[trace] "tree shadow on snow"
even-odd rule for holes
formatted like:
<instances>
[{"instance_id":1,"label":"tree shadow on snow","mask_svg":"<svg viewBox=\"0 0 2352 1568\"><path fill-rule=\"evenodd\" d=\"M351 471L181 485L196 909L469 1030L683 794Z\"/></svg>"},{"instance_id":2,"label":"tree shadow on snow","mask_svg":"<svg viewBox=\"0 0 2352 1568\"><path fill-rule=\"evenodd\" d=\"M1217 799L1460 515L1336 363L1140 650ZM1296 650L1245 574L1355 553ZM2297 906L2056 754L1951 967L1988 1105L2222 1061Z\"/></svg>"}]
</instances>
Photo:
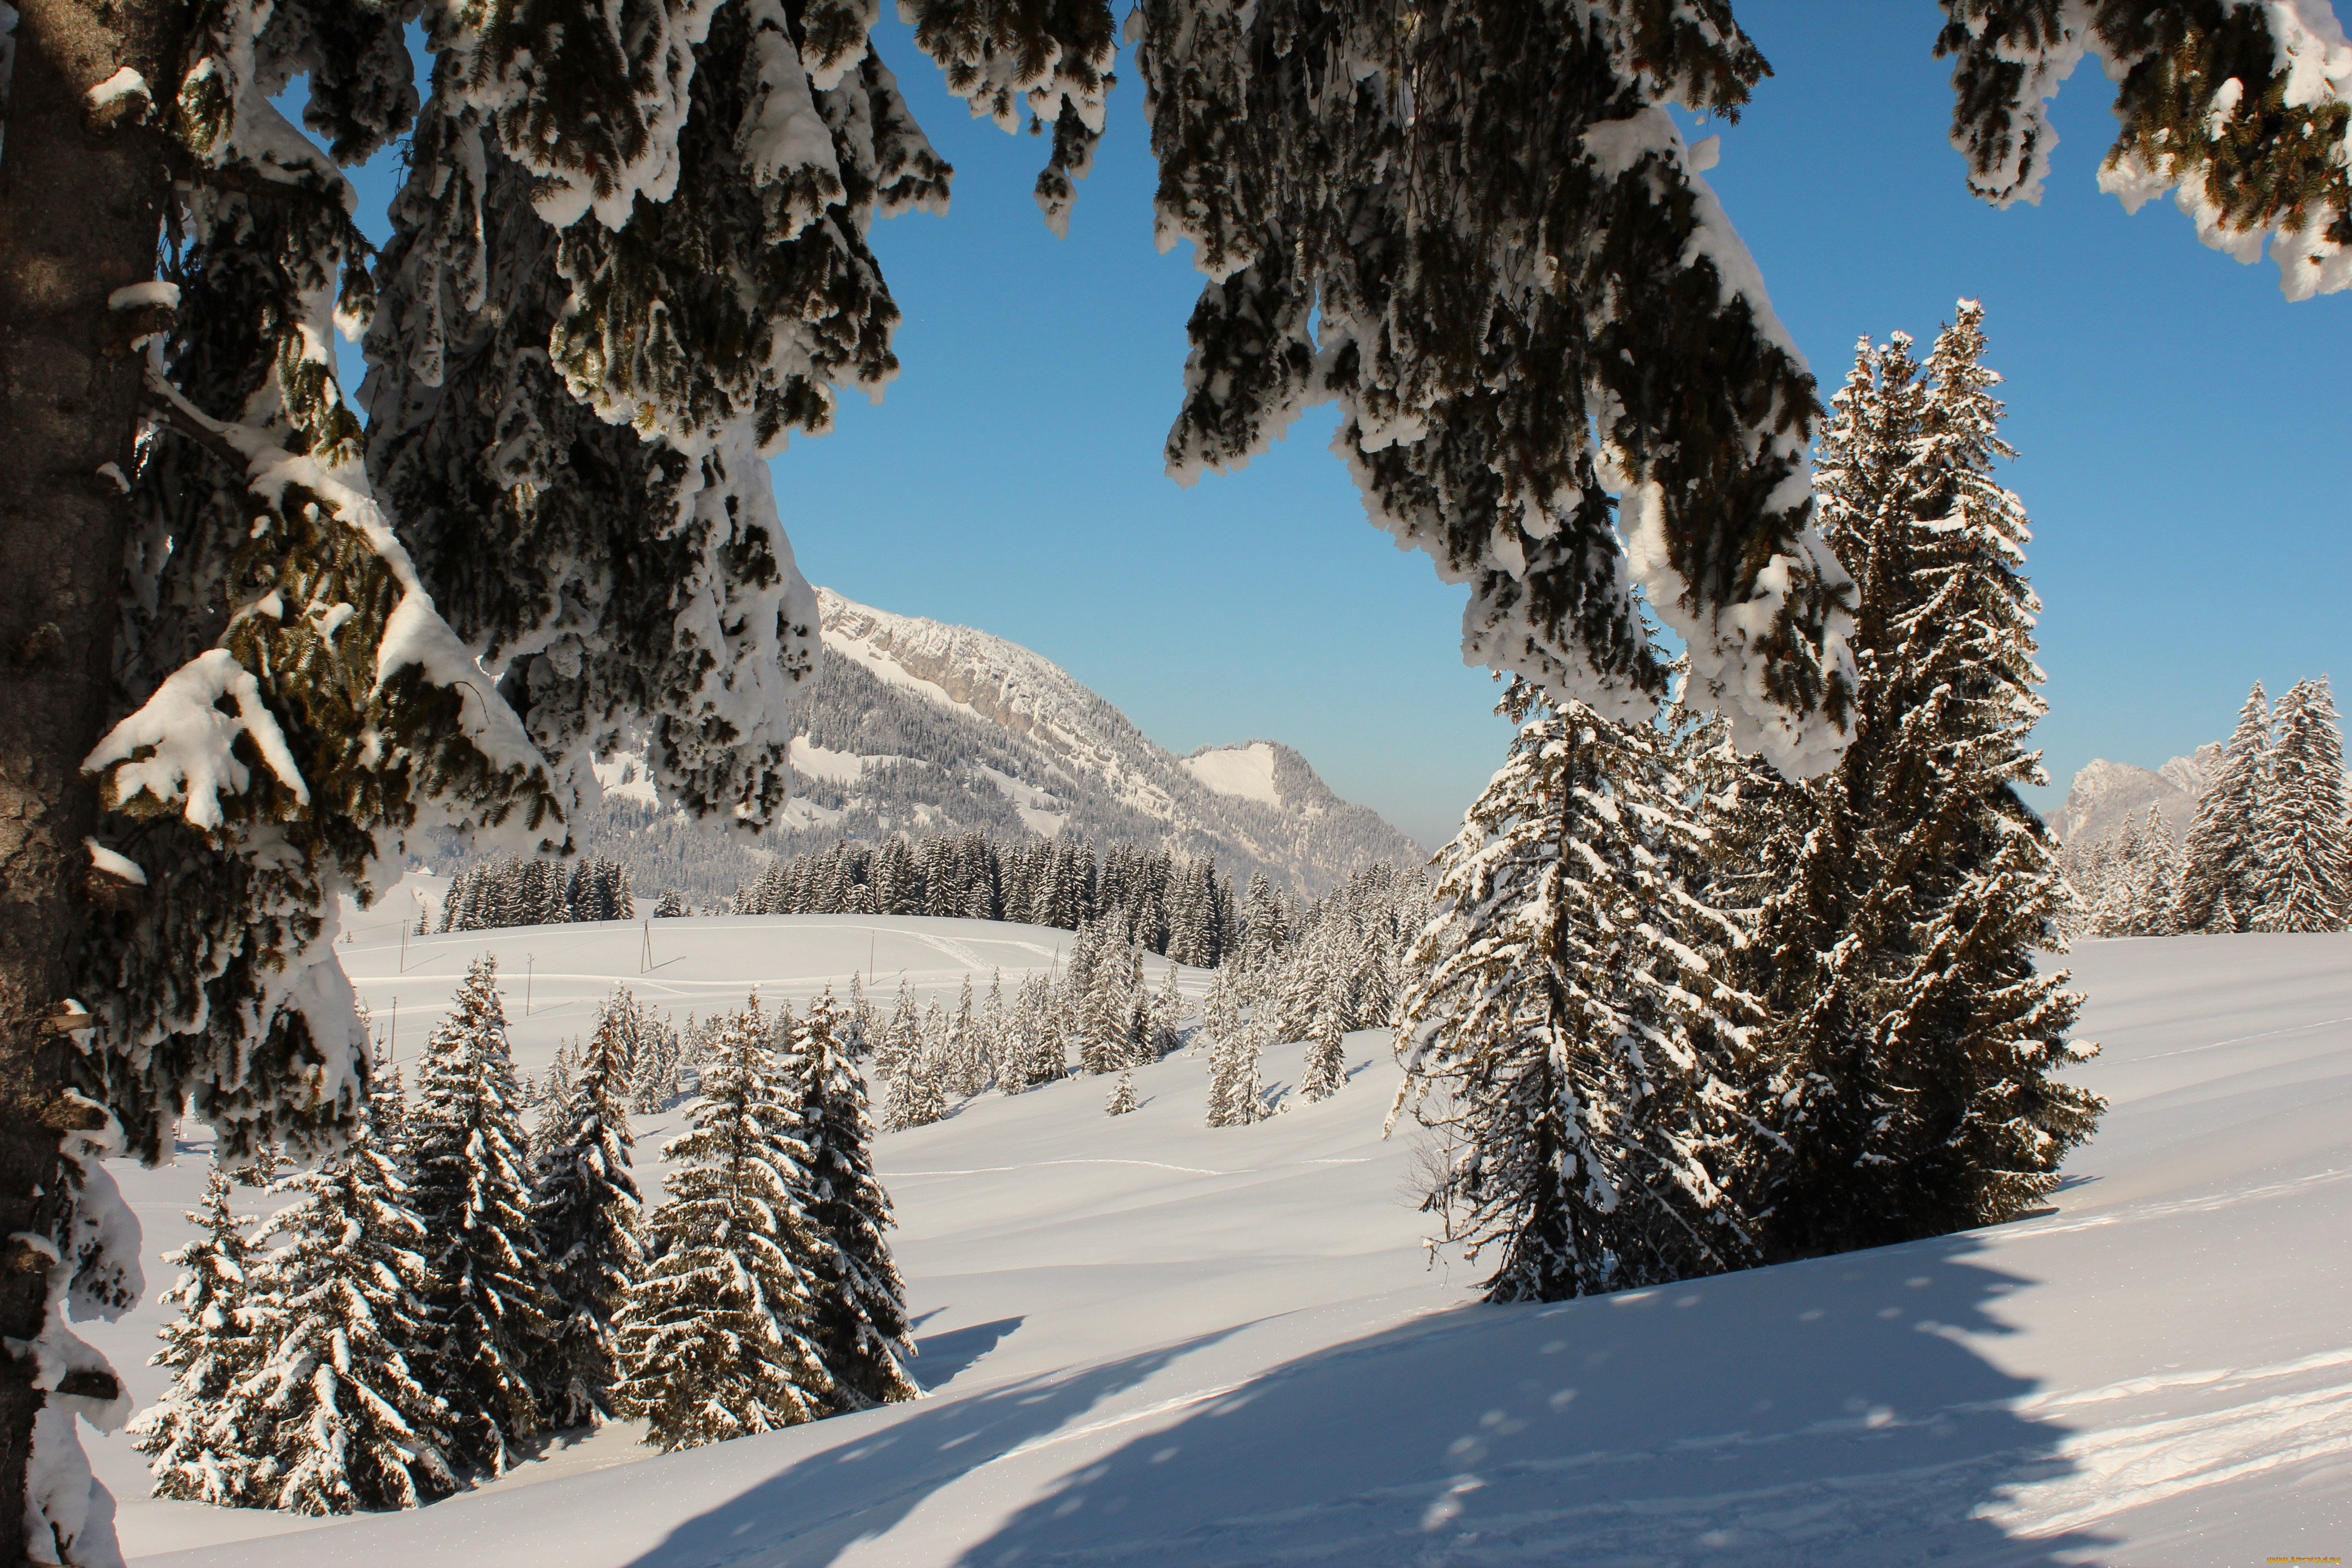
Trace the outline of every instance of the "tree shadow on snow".
<instances>
[{"instance_id":1,"label":"tree shadow on snow","mask_svg":"<svg viewBox=\"0 0 2352 1568\"><path fill-rule=\"evenodd\" d=\"M918 1354L912 1367L917 1380L927 1392L934 1391L994 1349L997 1344L1023 1326L1025 1317L1016 1315L930 1336L917 1342Z\"/></svg>"},{"instance_id":2,"label":"tree shadow on snow","mask_svg":"<svg viewBox=\"0 0 2352 1568\"><path fill-rule=\"evenodd\" d=\"M2013 1408L2036 1385L2003 1372L1955 1335L2012 1333L1988 1309L2029 1281L1969 1260L1979 1242L1951 1238L1568 1303L1458 1307L1270 1369L1224 1397L1075 1469L957 1561L966 1568L1104 1563L1177 1568L1234 1568L1297 1559L1367 1568L1485 1563L1717 1563L1728 1568L1876 1568L1916 1563L2010 1568L2105 1559L2105 1539L2065 1529L2068 1511L2097 1500L2096 1488L2059 1448L2069 1431Z\"/></svg>"},{"instance_id":3,"label":"tree shadow on snow","mask_svg":"<svg viewBox=\"0 0 2352 1568\"><path fill-rule=\"evenodd\" d=\"M1087 1413L1185 1356L1228 1336L1229 1329L1073 1374L1045 1375L961 1397L926 1400L867 1415L839 1418L738 1441L775 1446L786 1454L837 1432L837 1441L779 1459L782 1469L724 1502L679 1524L656 1546L633 1560L629 1568L824 1568L853 1544L885 1535L935 1492L997 1459L1081 1423ZM966 1330L931 1341L952 1341L981 1331ZM992 1332L1022 1320L981 1326Z\"/></svg>"}]
</instances>

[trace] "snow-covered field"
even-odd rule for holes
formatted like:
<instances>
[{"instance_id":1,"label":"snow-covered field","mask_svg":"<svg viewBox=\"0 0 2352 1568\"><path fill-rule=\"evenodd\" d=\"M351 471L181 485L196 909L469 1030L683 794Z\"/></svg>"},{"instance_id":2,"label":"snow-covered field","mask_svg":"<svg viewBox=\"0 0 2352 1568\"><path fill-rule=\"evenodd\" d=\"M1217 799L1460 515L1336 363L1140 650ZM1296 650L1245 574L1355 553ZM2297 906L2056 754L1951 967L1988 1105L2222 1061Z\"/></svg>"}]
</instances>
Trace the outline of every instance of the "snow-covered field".
<instances>
[{"instance_id":1,"label":"snow-covered field","mask_svg":"<svg viewBox=\"0 0 2352 1568\"><path fill-rule=\"evenodd\" d=\"M553 1450L497 1486L413 1513L325 1522L146 1500L142 1467L119 1437L90 1445L120 1498L125 1551L151 1563L646 1568L1081 1564L2110 1564L2162 1568L2352 1555L2352 937L2283 936L2094 942L2071 959L2105 1056L2082 1072L2114 1105L2049 1214L1989 1231L1555 1307L1474 1305L1471 1271L1420 1248L1424 1221L1404 1203L1413 1145L1378 1135L1396 1072L1381 1035L1349 1037L1354 1082L1337 1098L1246 1129L1203 1129L1204 1062L1183 1055L1134 1075L1141 1111L1109 1120L1100 1079L972 1104L945 1124L880 1141L931 1396L917 1403L676 1456L648 1457L619 1428ZM554 927L409 939L407 961L361 916L345 962L383 1021L396 993L407 1060L471 952L499 953L521 1066L537 1071L614 979L681 1011L845 985L852 970L950 993L967 973L1045 965L1069 934L970 922L809 915L654 922L648 973L643 926ZM177 1243L205 1166L199 1143L172 1170L122 1173L155 1253ZM89 1333L150 1398L152 1302L120 1325ZM646 1162L676 1115L639 1130ZM1269 1062L1269 1082L1296 1079L1296 1051ZM151 1298L173 1272L151 1261Z\"/></svg>"}]
</instances>

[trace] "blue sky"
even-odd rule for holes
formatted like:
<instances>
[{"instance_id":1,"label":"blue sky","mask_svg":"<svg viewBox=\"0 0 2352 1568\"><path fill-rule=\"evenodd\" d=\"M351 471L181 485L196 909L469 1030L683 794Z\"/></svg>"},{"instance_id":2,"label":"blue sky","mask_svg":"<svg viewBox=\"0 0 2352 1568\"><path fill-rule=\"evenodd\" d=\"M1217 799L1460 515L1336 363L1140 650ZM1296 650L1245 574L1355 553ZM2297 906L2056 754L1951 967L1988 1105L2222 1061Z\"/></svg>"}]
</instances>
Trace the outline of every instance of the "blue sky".
<instances>
[{"instance_id":1,"label":"blue sky","mask_svg":"<svg viewBox=\"0 0 2352 1568\"><path fill-rule=\"evenodd\" d=\"M952 212L878 224L874 241L905 318L896 344L905 369L882 404L845 403L832 435L798 443L774 465L779 502L810 580L882 608L982 627L1054 658L1173 750L1265 737L1297 747L1342 796L1371 805L1425 844L1442 842L1498 762L1507 735L1489 677L1459 663L1461 592L1367 525L1319 410L1245 471L1181 490L1161 473L1160 446L1180 391L1184 322L1200 283L1185 255L1154 252L1140 84L1123 57L1104 147L1063 242L1044 229L1029 193L1045 145L970 120L895 19L877 37L936 147L957 166ZM2150 767L2227 731L2247 685L2347 671L2347 506L2341 463L2352 399L2352 298L2284 303L2269 264L2249 268L2197 245L2188 221L2167 204L2129 215L2095 186L2113 91L2087 65L2059 100L2057 168L2042 206L1997 212L1969 199L1948 135L1948 70L1929 53L1941 12L1928 0L1741 0L1737 13L1777 71L1725 140L1714 182L1825 389L1842 380L1860 334L1932 336L1961 296L1981 298L2021 457L2002 474L2035 519L2029 570L2045 602L2042 645L2051 711L2040 735L2055 783L2036 803L2054 808L2072 772L2096 755Z\"/></svg>"}]
</instances>

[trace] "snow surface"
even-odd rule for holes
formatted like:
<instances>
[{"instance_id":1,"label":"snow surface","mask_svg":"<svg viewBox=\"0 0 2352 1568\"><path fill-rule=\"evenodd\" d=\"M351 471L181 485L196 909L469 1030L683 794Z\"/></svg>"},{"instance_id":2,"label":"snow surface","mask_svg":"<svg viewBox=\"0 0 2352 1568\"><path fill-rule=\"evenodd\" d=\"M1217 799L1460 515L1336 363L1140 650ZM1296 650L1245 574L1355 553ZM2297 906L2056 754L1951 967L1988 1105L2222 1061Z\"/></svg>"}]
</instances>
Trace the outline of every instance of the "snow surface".
<instances>
[{"instance_id":1,"label":"snow surface","mask_svg":"<svg viewBox=\"0 0 2352 1568\"><path fill-rule=\"evenodd\" d=\"M943 1124L879 1140L920 1343L923 1401L674 1456L647 1458L619 1427L564 1444L492 1487L415 1513L328 1522L142 1500L137 1460L117 1437L91 1442L98 1469L121 1496L125 1550L154 1564L305 1568L404 1563L530 1568L1097 1563L1200 1567L1246 1563L2199 1564L2343 1553L2352 1523L2352 936L2258 936L2091 942L2070 959L2105 1054L2079 1071L2114 1107L2047 1213L1997 1229L1562 1305L1479 1306L1458 1260L1424 1266L1422 1218L1402 1200L1415 1146L1377 1137L1396 1073L1381 1034L1348 1038L1352 1082L1334 1098L1243 1129L1204 1129L1205 1061L1187 1053L1133 1074L1140 1109L1112 1121L1096 1081L975 1102ZM638 975L645 925L532 928L412 940L339 947L380 1023L397 991L404 1061L473 951L499 950L523 1067L536 1071L614 978L674 1007L732 1004L753 979L772 997L876 967L939 993L986 965L1046 962L1066 932L908 917L750 916L651 922L656 968ZM175 1168L121 1171L153 1255L181 1241L205 1173L199 1146ZM151 1264L149 1301L121 1323L89 1331L147 1399L160 1381L142 1362L173 1270ZM1297 1078L1298 1050L1269 1056L1273 1092ZM642 1154L677 1123L675 1112L638 1128ZM523 954L536 955L532 1012L522 1009Z\"/></svg>"},{"instance_id":2,"label":"snow surface","mask_svg":"<svg viewBox=\"0 0 2352 1568\"><path fill-rule=\"evenodd\" d=\"M1236 747L1203 750L1185 759L1182 765L1212 790L1278 807L1284 803L1275 782L1275 757L1271 747L1261 741Z\"/></svg>"}]
</instances>

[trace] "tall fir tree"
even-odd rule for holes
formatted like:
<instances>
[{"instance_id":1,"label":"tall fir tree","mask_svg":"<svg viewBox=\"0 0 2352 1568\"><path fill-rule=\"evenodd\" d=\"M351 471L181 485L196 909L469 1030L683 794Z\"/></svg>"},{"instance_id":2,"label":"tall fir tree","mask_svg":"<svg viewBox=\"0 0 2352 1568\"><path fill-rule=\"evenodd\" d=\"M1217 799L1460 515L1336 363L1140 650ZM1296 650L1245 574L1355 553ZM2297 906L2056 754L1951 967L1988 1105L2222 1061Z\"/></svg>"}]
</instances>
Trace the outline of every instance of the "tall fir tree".
<instances>
[{"instance_id":1,"label":"tall fir tree","mask_svg":"<svg viewBox=\"0 0 2352 1568\"><path fill-rule=\"evenodd\" d=\"M1901 334L1882 349L1864 342L1820 452L1824 527L1860 583L1854 645L1860 674L1855 738L1837 769L1819 783L1777 790L1780 822L1753 873L1766 888L1748 983L1768 1004L1770 1071L1759 1104L1776 1139L1761 1197L1767 1256L1784 1259L1896 1241L2013 1218L2053 1187L2063 1155L2091 1134L2103 1102L2057 1075L2092 1052L2066 1040L2080 1001L2034 965L2037 952L2063 946L2058 923L2067 894L2047 830L2017 791L2044 779L2028 737L2042 711L2032 631L2039 605L2021 570L2028 533L2022 505L1991 478L1992 461L2011 455L1998 434L1997 377L1982 365L1981 308L1964 300L1922 376Z\"/></svg>"},{"instance_id":2,"label":"tall fir tree","mask_svg":"<svg viewBox=\"0 0 2352 1568\"><path fill-rule=\"evenodd\" d=\"M828 1248L802 1198L808 1150L801 1139L798 1098L753 1011L717 1019L690 1130L662 1150L671 1167L667 1197L646 1222L646 1264L627 1290L615 1325L622 1365L614 1397L618 1410L648 1422L646 1442L667 1452L803 1423L830 1413L842 1396L819 1340L814 1263Z\"/></svg>"},{"instance_id":3,"label":"tall fir tree","mask_svg":"<svg viewBox=\"0 0 2352 1568\"><path fill-rule=\"evenodd\" d=\"M538 1395L537 1362L555 1326L545 1260L532 1226L528 1147L493 956L474 959L448 1015L428 1036L409 1117L409 1179L412 1206L425 1227L428 1281L425 1303L433 1338L432 1390L447 1402L452 1459L495 1477L520 1457L515 1445L543 1431L547 1420Z\"/></svg>"},{"instance_id":4,"label":"tall fir tree","mask_svg":"<svg viewBox=\"0 0 2352 1568\"><path fill-rule=\"evenodd\" d=\"M637 1233L641 1198L632 1168L633 1138L625 1095L636 1055L652 1055L645 1038L649 1031L632 994L625 988L604 1000L575 1073L562 1092L553 1126L536 1158L530 1220L538 1249L546 1262L551 1304L557 1320L541 1350L536 1381L544 1421L551 1429L601 1425L610 1416L617 1358L613 1322L643 1261Z\"/></svg>"},{"instance_id":5,"label":"tall fir tree","mask_svg":"<svg viewBox=\"0 0 2352 1568\"><path fill-rule=\"evenodd\" d=\"M1485 1288L1490 1301L1555 1300L1741 1267L1757 1249L1738 1207L1748 1133L1741 1047L1747 1005L1716 973L1722 952L1739 939L1736 927L1693 895L1675 870L1706 831L1689 806L1690 785L1670 768L1667 738L1653 727L1621 725L1581 708L1541 712L1532 686L1515 682L1501 710L1519 725L1507 758L1443 856L1436 897L1443 915L1416 944L1398 1011L1399 1050L1407 1070L1389 1122L1409 1109L1442 1137L1447 1163L1425 1201L1474 1258L1496 1254Z\"/></svg>"},{"instance_id":6,"label":"tall fir tree","mask_svg":"<svg viewBox=\"0 0 2352 1568\"><path fill-rule=\"evenodd\" d=\"M784 1078L799 1092L797 1136L801 1146L799 1195L820 1244L811 1269L814 1297L813 1336L836 1388L836 1406L860 1408L913 1398L920 1392L905 1364L914 1356L902 1283L884 1235L895 1223L889 1200L871 1166L872 1132L863 1082L835 1039L836 1012L829 991L819 998L792 1030Z\"/></svg>"},{"instance_id":7,"label":"tall fir tree","mask_svg":"<svg viewBox=\"0 0 2352 1568\"><path fill-rule=\"evenodd\" d=\"M2185 841L2175 928L2184 933L2248 931L2264 901L2268 878L2262 858L2262 829L2273 721L2266 693L2258 680L2251 690L2213 777L2198 800L2195 817Z\"/></svg>"},{"instance_id":8,"label":"tall fir tree","mask_svg":"<svg viewBox=\"0 0 2352 1568\"><path fill-rule=\"evenodd\" d=\"M264 1303L256 1300L257 1249L248 1233L253 1218L232 1212L231 1199L237 1187L215 1163L200 1206L187 1216L201 1234L162 1260L185 1271L161 1300L179 1311L158 1333L164 1343L150 1362L173 1373L173 1382L158 1403L142 1413L131 1428L134 1447L148 1457L156 1496L226 1507L260 1506L254 1473L261 1461L258 1424L230 1396L268 1352Z\"/></svg>"},{"instance_id":9,"label":"tall fir tree","mask_svg":"<svg viewBox=\"0 0 2352 1568\"><path fill-rule=\"evenodd\" d=\"M2342 732L2328 680L2324 676L2296 684L2277 705L2257 821L2256 856L2263 869L2262 899L2252 913L2252 928L2275 932L2341 931L2352 915L2352 842L2347 842Z\"/></svg>"}]
</instances>

